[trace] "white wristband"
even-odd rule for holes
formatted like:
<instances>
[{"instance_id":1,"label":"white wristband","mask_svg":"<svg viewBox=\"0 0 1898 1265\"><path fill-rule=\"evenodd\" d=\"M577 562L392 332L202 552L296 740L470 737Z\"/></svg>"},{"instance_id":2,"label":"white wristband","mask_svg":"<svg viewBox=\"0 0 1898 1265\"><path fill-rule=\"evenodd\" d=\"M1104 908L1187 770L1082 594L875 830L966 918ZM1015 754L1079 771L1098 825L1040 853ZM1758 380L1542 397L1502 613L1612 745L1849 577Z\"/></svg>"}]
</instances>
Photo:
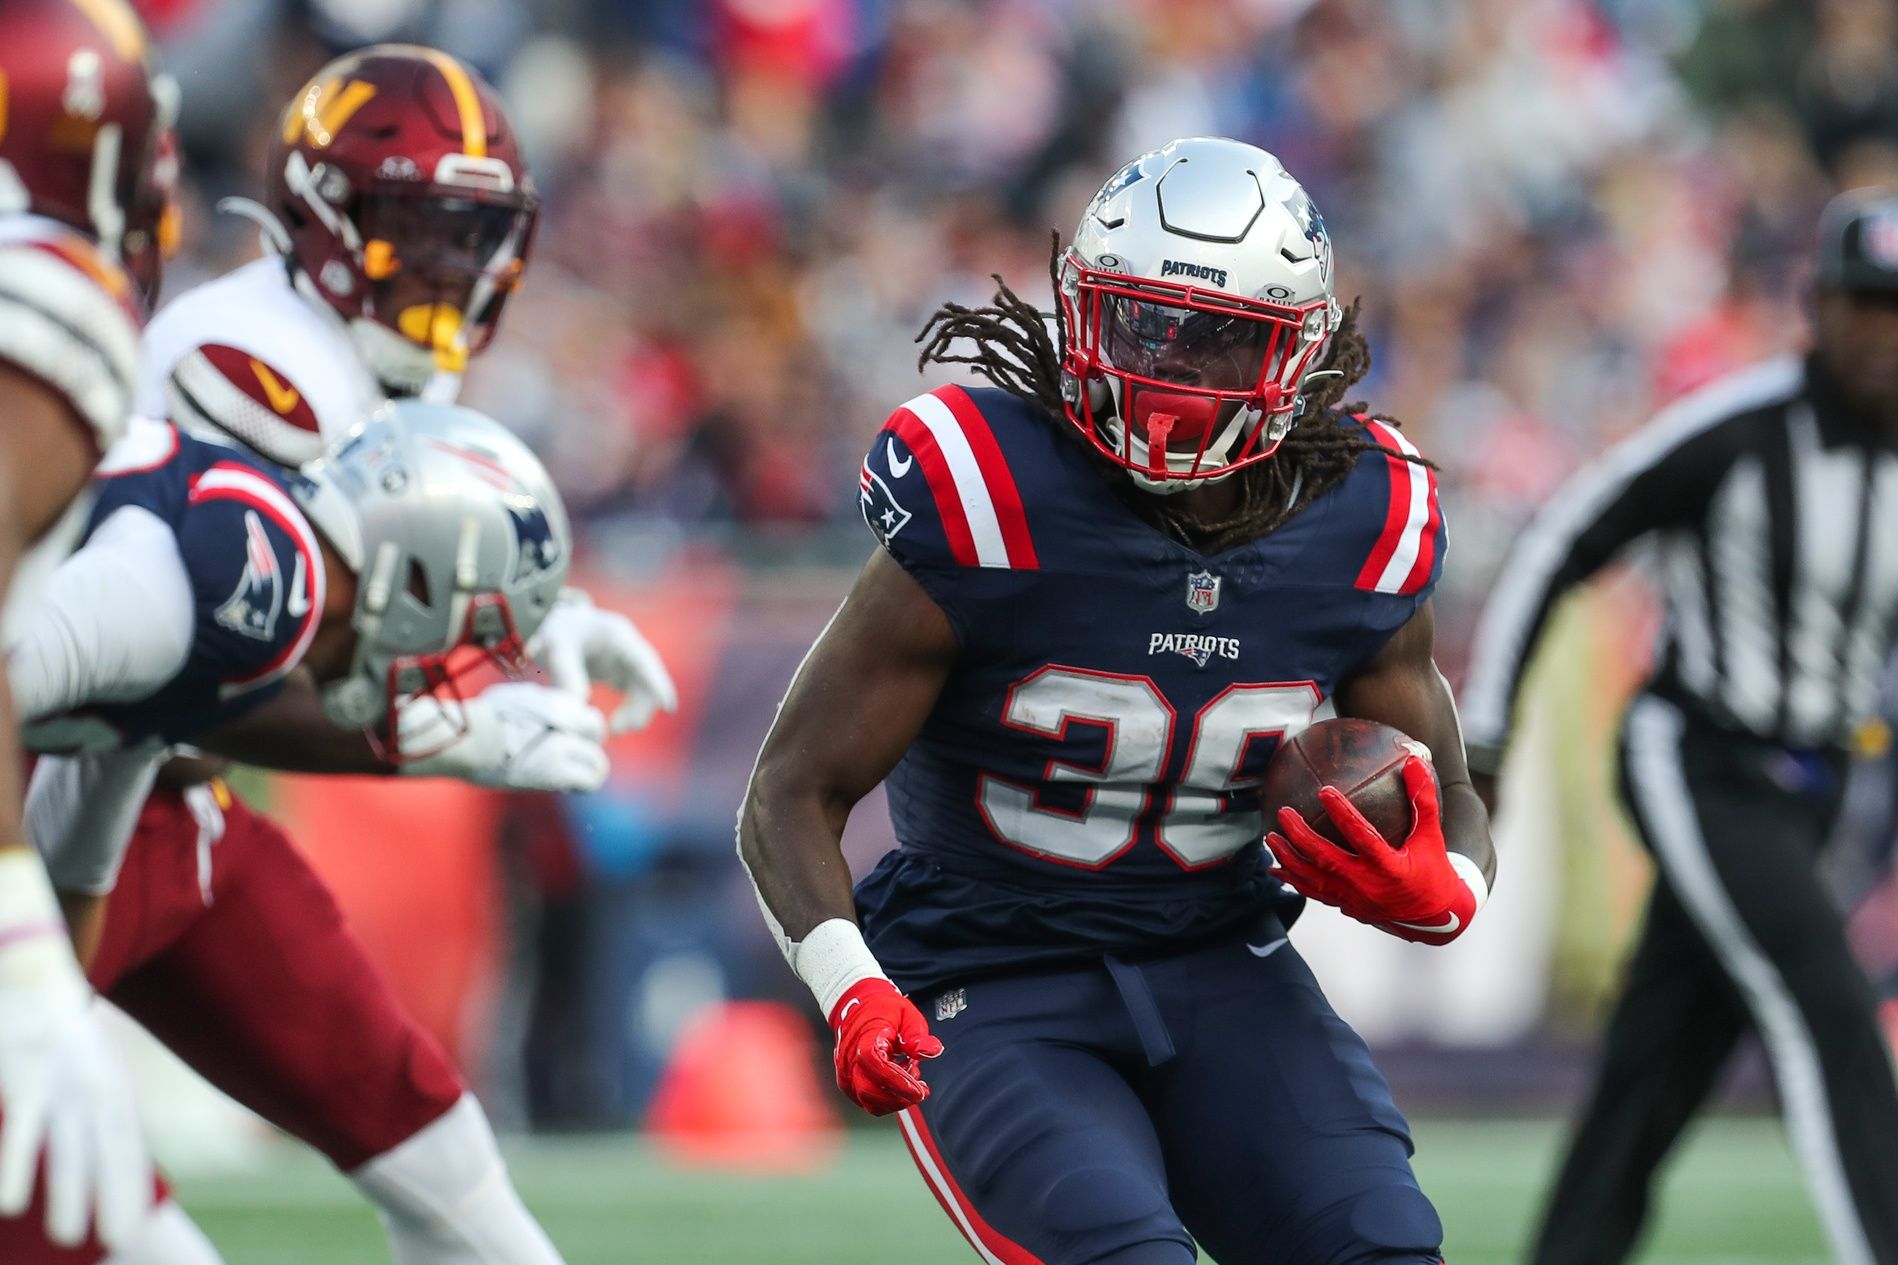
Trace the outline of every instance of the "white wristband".
<instances>
[{"instance_id":1,"label":"white wristband","mask_svg":"<svg viewBox=\"0 0 1898 1265\"><path fill-rule=\"evenodd\" d=\"M1471 858L1463 854L1451 851L1448 856L1451 867L1471 891L1474 898L1474 910L1479 912L1488 898L1489 892L1488 884L1478 864Z\"/></svg>"},{"instance_id":2,"label":"white wristband","mask_svg":"<svg viewBox=\"0 0 1898 1265\"><path fill-rule=\"evenodd\" d=\"M838 1001L851 987L867 978L887 979L855 923L843 918L834 918L822 922L792 946L791 963L796 973L811 990L827 1020Z\"/></svg>"}]
</instances>

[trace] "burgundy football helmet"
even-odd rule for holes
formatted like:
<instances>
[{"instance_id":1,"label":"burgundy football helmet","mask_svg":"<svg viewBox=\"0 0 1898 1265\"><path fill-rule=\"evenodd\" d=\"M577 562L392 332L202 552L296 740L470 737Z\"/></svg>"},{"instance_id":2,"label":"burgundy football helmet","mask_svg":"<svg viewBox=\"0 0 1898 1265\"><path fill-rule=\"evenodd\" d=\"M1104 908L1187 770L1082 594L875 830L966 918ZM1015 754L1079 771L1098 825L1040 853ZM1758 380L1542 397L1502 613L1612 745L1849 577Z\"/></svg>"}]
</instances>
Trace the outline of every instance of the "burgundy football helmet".
<instances>
[{"instance_id":1,"label":"burgundy football helmet","mask_svg":"<svg viewBox=\"0 0 1898 1265\"><path fill-rule=\"evenodd\" d=\"M126 265L149 297L155 292L170 190L163 173L177 167L157 160L175 108L175 87L151 70L148 41L136 15L120 0L0 0L0 213L30 213L62 222L93 239L108 258Z\"/></svg>"},{"instance_id":2,"label":"burgundy football helmet","mask_svg":"<svg viewBox=\"0 0 1898 1265\"><path fill-rule=\"evenodd\" d=\"M378 45L343 56L323 68L290 102L267 156L267 205L284 232L280 245L310 288L344 318L373 371L394 394L413 394L437 371L456 372L492 339L502 307L521 276L537 217L538 202L511 123L497 94L476 73L445 53L419 46Z\"/></svg>"}]
</instances>

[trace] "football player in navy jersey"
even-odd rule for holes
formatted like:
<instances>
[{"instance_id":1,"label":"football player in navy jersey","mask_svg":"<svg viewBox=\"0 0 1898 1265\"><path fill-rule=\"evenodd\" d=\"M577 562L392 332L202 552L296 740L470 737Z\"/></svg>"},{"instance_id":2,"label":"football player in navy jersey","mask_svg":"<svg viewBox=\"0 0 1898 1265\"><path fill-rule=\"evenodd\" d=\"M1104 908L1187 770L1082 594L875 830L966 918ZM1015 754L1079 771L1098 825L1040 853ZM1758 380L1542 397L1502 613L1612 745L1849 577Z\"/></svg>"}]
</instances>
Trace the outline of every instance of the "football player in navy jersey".
<instances>
[{"instance_id":1,"label":"football player in navy jersey","mask_svg":"<svg viewBox=\"0 0 1898 1265\"><path fill-rule=\"evenodd\" d=\"M924 1180L984 1261L1183 1265L1200 1246L1222 1263L1439 1262L1442 1226L1410 1170L1408 1128L1361 1041L1333 1012L1285 933L1303 894L1404 938L1442 944L1466 927L1485 897L1495 865L1483 807L1470 788L1451 696L1433 660L1430 603L1446 543L1430 467L1393 425L1339 404L1369 363L1355 320L1333 300L1330 240L1308 197L1271 154L1231 140L1195 137L1140 156L1100 190L1055 269L1057 329L1004 286L989 309L944 308L930 325L924 360L970 362L995 388L943 387L903 404L873 440L859 476L860 501L879 545L794 680L757 764L739 821L739 844L772 931L834 1027L839 1087L872 1114L896 1113ZM1408 838L1385 840L1329 791L1348 851L1281 809L1270 837L1258 783L1276 745L1325 706L1399 727L1428 749L1405 767L1415 815ZM884 780L899 844L854 891L838 843L851 806Z\"/></svg>"},{"instance_id":2,"label":"football player in navy jersey","mask_svg":"<svg viewBox=\"0 0 1898 1265\"><path fill-rule=\"evenodd\" d=\"M312 671L330 721L348 730L380 725L410 761L423 761L461 738L468 705L451 702L455 682L479 661L518 675L526 644L550 610L569 563L570 536L562 503L539 461L500 424L457 406L387 403L317 462L287 473L142 418L103 464L81 546L55 572L8 662L8 678L30 748L47 753L35 766L26 812L29 832L62 893L101 894L110 890L133 823L170 744L193 741L267 703L300 665ZM441 739L432 750L419 749L396 733L422 723ZM432 699L425 716L411 717L414 703Z\"/></svg>"}]
</instances>

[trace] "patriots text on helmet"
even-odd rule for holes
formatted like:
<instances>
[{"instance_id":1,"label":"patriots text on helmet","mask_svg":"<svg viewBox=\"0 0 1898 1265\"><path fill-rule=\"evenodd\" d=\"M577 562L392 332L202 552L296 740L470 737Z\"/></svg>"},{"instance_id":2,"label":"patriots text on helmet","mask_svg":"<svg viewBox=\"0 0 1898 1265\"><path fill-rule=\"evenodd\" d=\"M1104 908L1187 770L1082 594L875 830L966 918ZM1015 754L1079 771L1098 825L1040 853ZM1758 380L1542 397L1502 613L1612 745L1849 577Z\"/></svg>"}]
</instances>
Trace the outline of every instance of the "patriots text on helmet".
<instances>
[{"instance_id":1,"label":"patriots text on helmet","mask_svg":"<svg viewBox=\"0 0 1898 1265\"><path fill-rule=\"evenodd\" d=\"M1227 269L1182 261L1167 259L1161 263L1161 277L1183 276L1208 281L1216 287L1223 288L1227 285L1228 278Z\"/></svg>"}]
</instances>

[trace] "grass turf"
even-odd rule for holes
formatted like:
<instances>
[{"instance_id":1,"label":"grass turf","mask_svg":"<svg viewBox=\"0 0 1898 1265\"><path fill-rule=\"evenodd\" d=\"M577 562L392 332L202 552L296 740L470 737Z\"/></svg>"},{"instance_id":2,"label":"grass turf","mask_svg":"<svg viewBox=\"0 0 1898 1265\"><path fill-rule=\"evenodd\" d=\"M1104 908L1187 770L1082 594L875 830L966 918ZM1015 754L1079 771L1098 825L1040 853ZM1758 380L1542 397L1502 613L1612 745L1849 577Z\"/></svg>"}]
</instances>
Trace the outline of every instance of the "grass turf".
<instances>
[{"instance_id":1,"label":"grass turf","mask_svg":"<svg viewBox=\"0 0 1898 1265\"><path fill-rule=\"evenodd\" d=\"M962 1265L976 1259L926 1192L891 1126L858 1130L835 1167L814 1177L760 1178L677 1169L636 1138L536 1140L508 1148L518 1187L572 1265L666 1262L676 1265L852 1265L899 1260L906 1265ZM1699 1129L1667 1178L1659 1223L1642 1260L1653 1265L1819 1265L1826 1259L1819 1230L1776 1121L1716 1118ZM234 1265L381 1262L388 1259L375 1219L350 1186L312 1157L287 1146L254 1172L180 1179L179 1196ZM1517 1262L1559 1144L1559 1127L1548 1121L1427 1120L1418 1123L1418 1172L1450 1230L1445 1252L1452 1265L1500 1265Z\"/></svg>"}]
</instances>

